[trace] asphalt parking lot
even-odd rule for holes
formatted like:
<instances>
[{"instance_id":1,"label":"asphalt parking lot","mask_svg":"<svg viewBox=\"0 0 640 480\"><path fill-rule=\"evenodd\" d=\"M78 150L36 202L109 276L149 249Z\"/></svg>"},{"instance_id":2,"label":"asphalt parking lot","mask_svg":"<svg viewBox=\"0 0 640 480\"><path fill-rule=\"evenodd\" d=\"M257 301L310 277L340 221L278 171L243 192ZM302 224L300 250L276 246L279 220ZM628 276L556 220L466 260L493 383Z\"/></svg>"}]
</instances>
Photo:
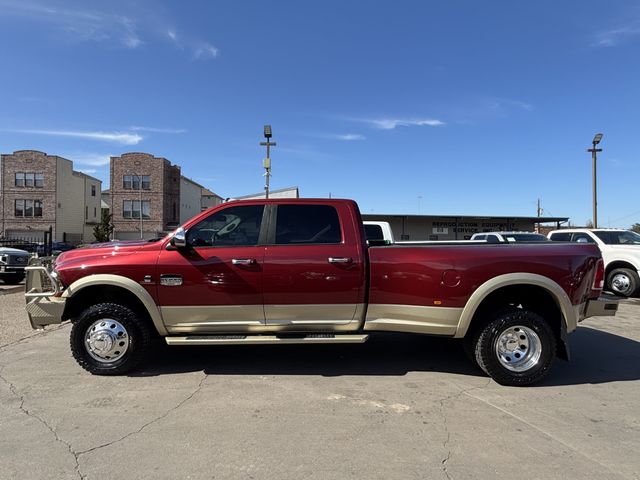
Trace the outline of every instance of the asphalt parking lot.
<instances>
[{"instance_id":1,"label":"asphalt parking lot","mask_svg":"<svg viewBox=\"0 0 640 480\"><path fill-rule=\"evenodd\" d=\"M456 341L408 335L380 335L363 345L216 347L153 347L152 358L131 376L95 378L79 368L69 354L68 324L41 334L29 329L21 293L0 293L0 479L190 478L195 479L344 479L494 479L499 478L582 479L639 479L640 469L640 300L624 302L617 317L588 319L572 337L572 362L558 361L545 381L532 388L507 388L495 384L470 365Z\"/></svg>"}]
</instances>

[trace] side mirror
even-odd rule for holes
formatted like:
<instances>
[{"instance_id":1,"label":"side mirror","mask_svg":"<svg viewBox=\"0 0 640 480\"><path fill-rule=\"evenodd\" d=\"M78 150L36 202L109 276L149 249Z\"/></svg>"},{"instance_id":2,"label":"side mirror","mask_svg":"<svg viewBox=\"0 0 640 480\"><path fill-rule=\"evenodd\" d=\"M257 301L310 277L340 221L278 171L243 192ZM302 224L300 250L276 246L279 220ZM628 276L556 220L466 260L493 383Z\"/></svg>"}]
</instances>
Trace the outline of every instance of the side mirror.
<instances>
[{"instance_id":1,"label":"side mirror","mask_svg":"<svg viewBox=\"0 0 640 480\"><path fill-rule=\"evenodd\" d=\"M170 245L177 249L187 248L186 234L184 228L179 227L170 241Z\"/></svg>"}]
</instances>

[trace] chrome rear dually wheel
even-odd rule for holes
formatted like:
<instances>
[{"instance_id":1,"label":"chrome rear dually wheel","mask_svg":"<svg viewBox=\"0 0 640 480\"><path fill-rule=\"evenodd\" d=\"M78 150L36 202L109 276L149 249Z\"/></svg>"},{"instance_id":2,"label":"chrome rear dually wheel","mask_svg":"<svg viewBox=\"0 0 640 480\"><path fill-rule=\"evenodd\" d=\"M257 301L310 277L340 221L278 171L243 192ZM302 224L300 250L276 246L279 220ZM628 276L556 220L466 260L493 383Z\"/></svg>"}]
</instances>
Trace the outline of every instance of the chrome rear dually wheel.
<instances>
[{"instance_id":1,"label":"chrome rear dually wheel","mask_svg":"<svg viewBox=\"0 0 640 480\"><path fill-rule=\"evenodd\" d=\"M532 384L542 379L547 373L550 368L555 357L557 340L552 328L546 320L536 313L520 308L513 307L498 312L481 327L474 339L474 349L476 362L484 371L498 383L503 385L522 386Z\"/></svg>"}]
</instances>

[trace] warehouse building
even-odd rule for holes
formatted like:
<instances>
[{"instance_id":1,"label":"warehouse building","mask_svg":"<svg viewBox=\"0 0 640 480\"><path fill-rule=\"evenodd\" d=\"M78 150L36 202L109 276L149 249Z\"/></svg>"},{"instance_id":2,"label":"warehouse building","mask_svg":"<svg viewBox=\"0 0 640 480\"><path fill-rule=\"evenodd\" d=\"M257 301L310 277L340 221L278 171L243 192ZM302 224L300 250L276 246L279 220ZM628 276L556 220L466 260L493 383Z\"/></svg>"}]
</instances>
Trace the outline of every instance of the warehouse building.
<instances>
[{"instance_id":1,"label":"warehouse building","mask_svg":"<svg viewBox=\"0 0 640 480\"><path fill-rule=\"evenodd\" d=\"M407 241L418 241L467 240L475 233L493 231L535 231L543 224L554 224L554 228L560 228L562 224L568 222L568 217L538 217L516 216L480 216L458 215L417 215L395 214L362 214L363 220L384 221L390 224L396 240Z\"/></svg>"}]
</instances>

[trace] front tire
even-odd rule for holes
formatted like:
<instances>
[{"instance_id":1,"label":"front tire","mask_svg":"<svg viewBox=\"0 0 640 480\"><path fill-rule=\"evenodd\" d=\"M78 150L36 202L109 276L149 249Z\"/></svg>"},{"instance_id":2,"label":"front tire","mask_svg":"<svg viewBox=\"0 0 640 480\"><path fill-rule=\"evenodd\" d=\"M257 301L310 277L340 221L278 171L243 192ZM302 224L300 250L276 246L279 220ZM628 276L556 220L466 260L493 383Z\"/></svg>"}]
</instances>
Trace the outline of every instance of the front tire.
<instances>
[{"instance_id":1,"label":"front tire","mask_svg":"<svg viewBox=\"0 0 640 480\"><path fill-rule=\"evenodd\" d=\"M81 367L95 375L118 375L126 373L136 367L143 358L149 344L151 333L147 323L140 315L128 307L113 303L100 303L92 306L84 310L72 327L70 341L72 355Z\"/></svg>"},{"instance_id":2,"label":"front tire","mask_svg":"<svg viewBox=\"0 0 640 480\"><path fill-rule=\"evenodd\" d=\"M6 275L2 277L2 279L6 285L16 285L20 283L25 277L25 275L23 274L9 274L11 275Z\"/></svg>"},{"instance_id":3,"label":"front tire","mask_svg":"<svg viewBox=\"0 0 640 480\"><path fill-rule=\"evenodd\" d=\"M556 337L550 326L541 316L528 310L513 308L498 314L490 321L482 327L475 343L475 360L482 370L499 384L509 386L523 386L535 383L542 379L548 372L555 358L556 346Z\"/></svg>"},{"instance_id":4,"label":"front tire","mask_svg":"<svg viewBox=\"0 0 640 480\"><path fill-rule=\"evenodd\" d=\"M640 285L640 279L637 272L631 269L625 268L618 268L611 271L607 277L607 288L616 294L628 297L632 296L637 292Z\"/></svg>"}]
</instances>

